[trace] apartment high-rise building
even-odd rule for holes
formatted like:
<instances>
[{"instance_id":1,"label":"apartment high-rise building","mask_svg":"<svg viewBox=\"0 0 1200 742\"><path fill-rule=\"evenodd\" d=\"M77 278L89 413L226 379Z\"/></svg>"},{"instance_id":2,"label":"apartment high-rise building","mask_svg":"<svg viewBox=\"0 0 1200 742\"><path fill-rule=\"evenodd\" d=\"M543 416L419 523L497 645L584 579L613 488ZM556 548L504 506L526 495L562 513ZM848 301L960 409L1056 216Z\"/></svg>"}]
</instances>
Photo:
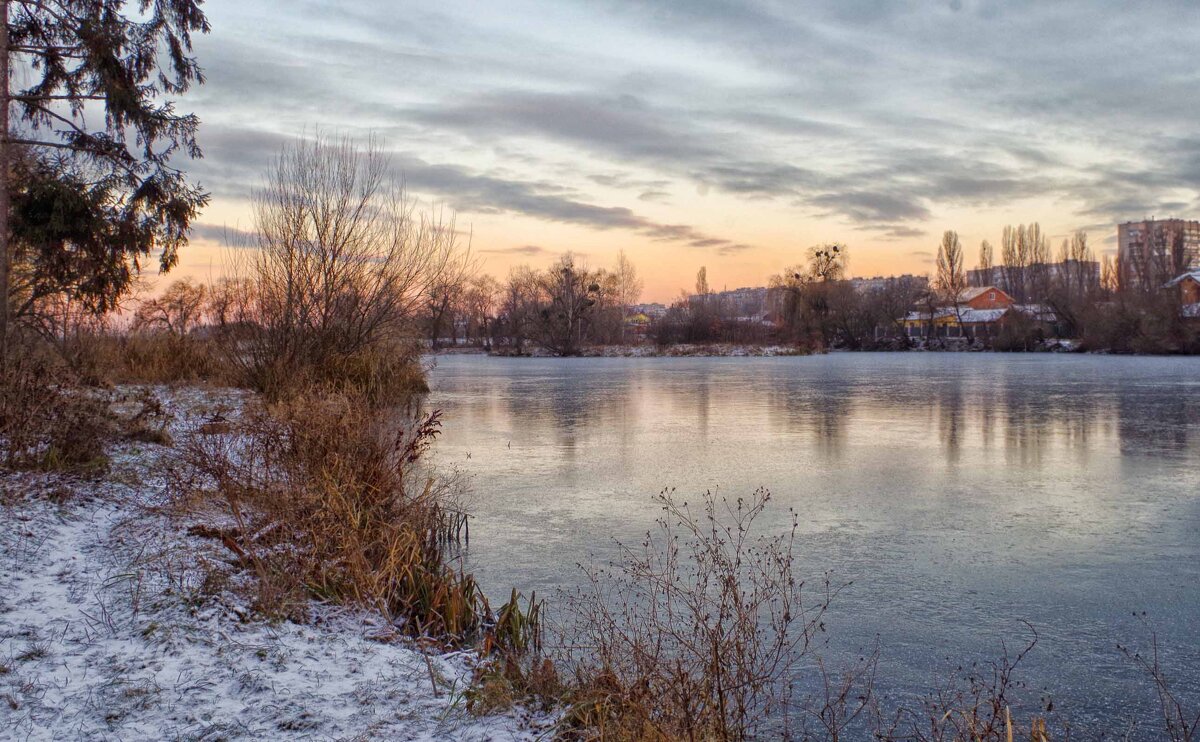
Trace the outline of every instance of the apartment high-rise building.
<instances>
[{"instance_id":1,"label":"apartment high-rise building","mask_svg":"<svg viewBox=\"0 0 1200 742\"><path fill-rule=\"evenodd\" d=\"M1118 257L1120 269L1119 279L1123 288L1148 288L1158 286L1180 274L1194 268L1200 268L1200 220L1163 219L1128 222L1118 225Z\"/></svg>"}]
</instances>

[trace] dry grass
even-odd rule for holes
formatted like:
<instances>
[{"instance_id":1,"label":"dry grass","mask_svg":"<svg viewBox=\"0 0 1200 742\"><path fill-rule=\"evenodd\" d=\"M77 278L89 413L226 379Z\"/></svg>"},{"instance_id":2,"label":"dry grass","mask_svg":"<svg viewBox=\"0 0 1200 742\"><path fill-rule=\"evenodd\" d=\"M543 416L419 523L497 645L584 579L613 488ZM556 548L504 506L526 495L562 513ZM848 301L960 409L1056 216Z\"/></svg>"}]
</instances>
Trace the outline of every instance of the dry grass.
<instances>
[{"instance_id":1,"label":"dry grass","mask_svg":"<svg viewBox=\"0 0 1200 742\"><path fill-rule=\"evenodd\" d=\"M258 610L273 616L301 617L311 598L377 610L408 635L459 643L475 638L488 617L474 578L452 567L444 523L453 506L453 488L432 476L420 465L421 457L440 429L437 413L398 422L359 398L335 394L298 395L269 407L253 409L226 434L196 434L184 443L184 465L173 481L178 499L191 501L215 498L224 508L233 527L213 533L256 578Z\"/></svg>"},{"instance_id":2,"label":"dry grass","mask_svg":"<svg viewBox=\"0 0 1200 742\"><path fill-rule=\"evenodd\" d=\"M127 384L181 384L207 382L217 384L232 384L239 381L212 339L195 335L178 335L163 331L132 331L125 333L100 333L79 335L63 346L63 355L85 383L96 385Z\"/></svg>"},{"instance_id":3,"label":"dry grass","mask_svg":"<svg viewBox=\"0 0 1200 742\"><path fill-rule=\"evenodd\" d=\"M6 357L0 358L0 465L10 468L53 470L77 473L100 473L108 467L105 443L116 433L116 425L105 400L83 389L68 368L42 344L32 340L17 340Z\"/></svg>"},{"instance_id":4,"label":"dry grass","mask_svg":"<svg viewBox=\"0 0 1200 742\"><path fill-rule=\"evenodd\" d=\"M301 358L265 352L259 347L242 369L241 378L245 385L262 393L268 400L276 402L297 396L303 396L318 390L325 394L353 396L374 407L409 405L414 395L428 391L423 370L419 361L419 349L412 343L380 340L352 352L320 354L310 358Z\"/></svg>"},{"instance_id":5,"label":"dry grass","mask_svg":"<svg viewBox=\"0 0 1200 742\"><path fill-rule=\"evenodd\" d=\"M121 362L116 368L113 380L119 383L143 383L172 384L206 382L216 384L232 384L237 381L232 368L228 366L212 340L194 335L176 335L165 332L137 332L117 337Z\"/></svg>"},{"instance_id":6,"label":"dry grass","mask_svg":"<svg viewBox=\"0 0 1200 742\"><path fill-rule=\"evenodd\" d=\"M310 358L276 355L260 347L247 350L246 331L236 332L228 328L212 328L208 330L178 334L156 328L117 332L100 329L75 332L55 342L56 351L74 378L81 384L104 388L119 384L207 384L249 387L263 393L268 400L277 401L319 389L325 393L351 395L377 406L407 404L416 393L427 391L417 345L410 342L381 340L348 353L318 354Z\"/></svg>"},{"instance_id":7,"label":"dry grass","mask_svg":"<svg viewBox=\"0 0 1200 742\"><path fill-rule=\"evenodd\" d=\"M544 654L543 637L545 604L532 594L523 608L520 594L514 589L509 599L487 625L477 648L484 660L476 669L471 686L466 693L468 710L481 716L518 705L540 705L546 712L559 704L568 690L561 681L553 660Z\"/></svg>"}]
</instances>

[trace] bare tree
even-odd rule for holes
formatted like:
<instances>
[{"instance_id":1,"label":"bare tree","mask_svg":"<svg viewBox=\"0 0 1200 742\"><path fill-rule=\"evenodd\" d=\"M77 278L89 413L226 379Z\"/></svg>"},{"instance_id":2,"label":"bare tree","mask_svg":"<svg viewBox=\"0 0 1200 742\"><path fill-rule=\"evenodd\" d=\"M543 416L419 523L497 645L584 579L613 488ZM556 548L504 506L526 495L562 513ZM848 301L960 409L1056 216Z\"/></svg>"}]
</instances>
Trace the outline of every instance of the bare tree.
<instances>
[{"instance_id":1,"label":"bare tree","mask_svg":"<svg viewBox=\"0 0 1200 742\"><path fill-rule=\"evenodd\" d=\"M966 286L963 249L958 234L954 231L948 230L944 234L938 249L937 260L937 272L934 284L935 290L942 296L943 300L953 304L958 321L961 329L961 296Z\"/></svg>"},{"instance_id":2,"label":"bare tree","mask_svg":"<svg viewBox=\"0 0 1200 742\"><path fill-rule=\"evenodd\" d=\"M593 274L584 267L577 266L572 255L567 253L540 277L541 290L546 302L538 314L541 345L557 355L564 356L577 355L582 349L586 327L592 317L594 308L597 304L600 287Z\"/></svg>"},{"instance_id":3,"label":"bare tree","mask_svg":"<svg viewBox=\"0 0 1200 742\"><path fill-rule=\"evenodd\" d=\"M1002 272L1005 284L1002 288L1020 302L1028 301L1033 293L1044 296L1048 289L1049 275L1050 247L1048 239L1044 236L1038 223L1034 222L1028 225L1006 226L1002 234L1001 249L1004 268Z\"/></svg>"},{"instance_id":4,"label":"bare tree","mask_svg":"<svg viewBox=\"0 0 1200 742\"><path fill-rule=\"evenodd\" d=\"M1049 238L1043 234L1039 223L1033 221L1025 229L1026 250L1028 257L1027 263L1029 275L1026 281L1026 293L1025 300L1045 301L1050 290L1050 255L1051 251Z\"/></svg>"},{"instance_id":5,"label":"bare tree","mask_svg":"<svg viewBox=\"0 0 1200 742\"><path fill-rule=\"evenodd\" d=\"M828 243L811 247L808 252L809 264L809 274L814 280L823 281L841 280L846 277L848 266L848 251L845 245L840 243Z\"/></svg>"},{"instance_id":6,"label":"bare tree","mask_svg":"<svg viewBox=\"0 0 1200 742\"><path fill-rule=\"evenodd\" d=\"M1102 291L1112 294L1118 292L1121 285L1120 266L1119 261L1115 259L1110 255L1106 255L1102 257L1101 268L1100 283Z\"/></svg>"},{"instance_id":7,"label":"bare tree","mask_svg":"<svg viewBox=\"0 0 1200 742\"><path fill-rule=\"evenodd\" d=\"M849 255L847 247L839 242L811 246L807 252L808 262L806 266L791 266L781 274L770 277L768 299L788 335L798 343L812 344L823 343L828 347L839 330L830 313L835 305L849 306L852 302L844 301L842 281L846 275Z\"/></svg>"},{"instance_id":8,"label":"bare tree","mask_svg":"<svg viewBox=\"0 0 1200 742\"><path fill-rule=\"evenodd\" d=\"M190 279L181 279L173 283L159 296L145 300L137 308L134 319L135 326L141 329L159 329L178 336L186 335L203 321L205 311L209 305L209 292L207 287Z\"/></svg>"},{"instance_id":9,"label":"bare tree","mask_svg":"<svg viewBox=\"0 0 1200 742\"><path fill-rule=\"evenodd\" d=\"M466 283L461 295L459 312L465 322L465 333L467 342L486 343L494 321L502 286L492 276L481 274L470 278Z\"/></svg>"},{"instance_id":10,"label":"bare tree","mask_svg":"<svg viewBox=\"0 0 1200 742\"><path fill-rule=\"evenodd\" d=\"M994 257L992 244L985 239L981 242L978 269L982 272L985 277L985 283L993 283L992 271L994 264Z\"/></svg>"},{"instance_id":11,"label":"bare tree","mask_svg":"<svg viewBox=\"0 0 1200 742\"><path fill-rule=\"evenodd\" d=\"M1009 224L1003 228L1001 243L1001 255L1003 263L1003 290L1010 295L1023 301L1024 295L1024 284L1027 259L1024 248L1023 228L1015 228Z\"/></svg>"},{"instance_id":12,"label":"bare tree","mask_svg":"<svg viewBox=\"0 0 1200 742\"><path fill-rule=\"evenodd\" d=\"M639 277L635 267L623 250L618 253L617 267L614 272L616 288L616 300L621 309L621 341L624 342L624 318L630 306L636 304L640 298L645 284Z\"/></svg>"},{"instance_id":13,"label":"bare tree","mask_svg":"<svg viewBox=\"0 0 1200 742\"><path fill-rule=\"evenodd\" d=\"M438 349L441 341L443 330L449 325L452 337L454 333L454 325L453 306L458 293L461 287L457 277L448 277L431 285L426 294L425 310L427 327L431 349Z\"/></svg>"},{"instance_id":14,"label":"bare tree","mask_svg":"<svg viewBox=\"0 0 1200 742\"><path fill-rule=\"evenodd\" d=\"M705 266L701 266L697 273L695 288L695 295L703 301L712 293L707 280L707 271Z\"/></svg>"},{"instance_id":15,"label":"bare tree","mask_svg":"<svg viewBox=\"0 0 1200 742\"><path fill-rule=\"evenodd\" d=\"M520 266L511 270L503 290L501 302L501 320L505 333L514 351L518 354L524 353L524 343L534 329L534 325L539 311L541 285L537 275L527 266Z\"/></svg>"},{"instance_id":16,"label":"bare tree","mask_svg":"<svg viewBox=\"0 0 1200 742\"><path fill-rule=\"evenodd\" d=\"M875 316L875 324L890 327L892 335L900 340L901 345L906 348L912 346L904 321L910 309L919 302L924 292L921 283L908 277L888 279L883 286L869 294L868 300Z\"/></svg>"},{"instance_id":17,"label":"bare tree","mask_svg":"<svg viewBox=\"0 0 1200 742\"><path fill-rule=\"evenodd\" d=\"M320 133L285 146L262 186L253 196L257 251L249 271L255 292L252 321L260 330L248 354L240 353L256 373L319 367L330 359L351 356L375 345L411 334L418 308L436 285L460 281L470 267L469 249L460 246L453 218L446 219L440 214L418 215L401 182L393 177L388 159L375 137L360 145L346 137L334 138Z\"/></svg>"}]
</instances>

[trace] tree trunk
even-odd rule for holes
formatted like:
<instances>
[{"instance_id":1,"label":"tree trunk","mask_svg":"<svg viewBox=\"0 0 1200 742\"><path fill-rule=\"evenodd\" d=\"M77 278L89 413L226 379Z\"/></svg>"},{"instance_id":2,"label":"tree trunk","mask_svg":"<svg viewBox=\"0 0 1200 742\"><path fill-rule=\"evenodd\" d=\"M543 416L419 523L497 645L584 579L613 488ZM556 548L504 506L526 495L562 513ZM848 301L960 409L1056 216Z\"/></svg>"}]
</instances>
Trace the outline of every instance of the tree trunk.
<instances>
[{"instance_id":1,"label":"tree trunk","mask_svg":"<svg viewBox=\"0 0 1200 742\"><path fill-rule=\"evenodd\" d=\"M9 0L0 0L0 359L7 358L10 319L9 315L10 293L10 263L9 228L10 194L9 184L10 174L9 113L10 91L9 87L10 71L9 35L8 27L9 15Z\"/></svg>"}]
</instances>

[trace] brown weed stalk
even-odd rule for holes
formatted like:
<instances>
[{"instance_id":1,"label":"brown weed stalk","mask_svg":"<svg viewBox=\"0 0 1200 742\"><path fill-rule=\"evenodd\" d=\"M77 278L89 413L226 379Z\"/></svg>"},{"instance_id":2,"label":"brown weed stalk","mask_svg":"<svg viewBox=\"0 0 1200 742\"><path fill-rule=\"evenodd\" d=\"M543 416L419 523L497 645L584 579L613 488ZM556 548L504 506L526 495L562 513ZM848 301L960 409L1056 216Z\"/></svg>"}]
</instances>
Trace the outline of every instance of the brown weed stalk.
<instances>
[{"instance_id":1,"label":"brown weed stalk","mask_svg":"<svg viewBox=\"0 0 1200 742\"><path fill-rule=\"evenodd\" d=\"M227 435L193 435L184 447L184 465L175 481L182 497L214 498L223 505L230 527L206 534L221 538L239 565L253 572L259 587L259 609L271 614L292 615L303 611L309 598L376 609L409 635L461 641L473 636L484 618L474 578L452 567L442 524L447 513L455 511L451 487L428 474L420 464L422 455L440 429L437 411L402 424L353 397L338 395L298 396L270 408L253 408Z\"/></svg>"}]
</instances>

